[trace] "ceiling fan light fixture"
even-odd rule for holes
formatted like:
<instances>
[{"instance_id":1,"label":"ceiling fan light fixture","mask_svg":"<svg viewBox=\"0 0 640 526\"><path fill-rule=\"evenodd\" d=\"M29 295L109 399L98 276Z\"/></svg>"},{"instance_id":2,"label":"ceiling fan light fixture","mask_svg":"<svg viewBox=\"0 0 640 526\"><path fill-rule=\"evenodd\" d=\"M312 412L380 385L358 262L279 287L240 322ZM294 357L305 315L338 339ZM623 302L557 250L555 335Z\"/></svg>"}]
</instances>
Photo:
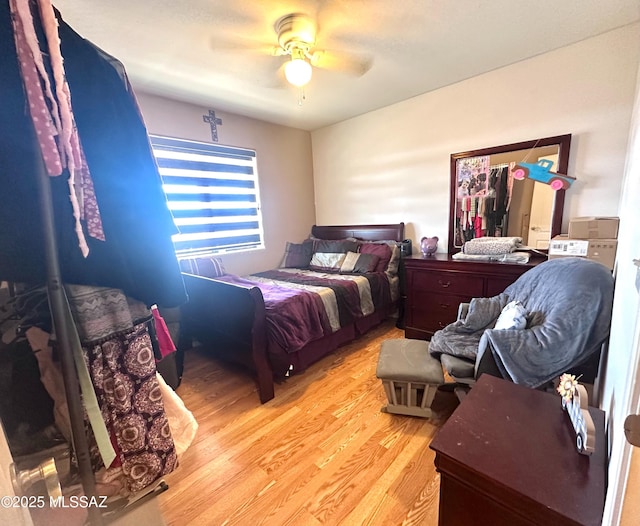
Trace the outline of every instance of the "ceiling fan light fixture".
<instances>
[{"instance_id":1,"label":"ceiling fan light fixture","mask_svg":"<svg viewBox=\"0 0 640 526\"><path fill-rule=\"evenodd\" d=\"M311 64L302 58L296 58L292 57L292 60L286 63L284 69L285 76L288 82L297 87L303 87L310 81L312 74L312 68Z\"/></svg>"}]
</instances>

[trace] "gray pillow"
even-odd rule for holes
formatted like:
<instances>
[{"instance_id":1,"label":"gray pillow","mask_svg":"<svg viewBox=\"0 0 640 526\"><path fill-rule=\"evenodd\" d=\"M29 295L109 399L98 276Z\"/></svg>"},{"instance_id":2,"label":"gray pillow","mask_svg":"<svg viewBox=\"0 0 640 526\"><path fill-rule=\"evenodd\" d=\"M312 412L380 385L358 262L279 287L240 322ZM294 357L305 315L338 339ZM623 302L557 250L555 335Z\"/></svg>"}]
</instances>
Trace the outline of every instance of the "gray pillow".
<instances>
[{"instance_id":1,"label":"gray pillow","mask_svg":"<svg viewBox=\"0 0 640 526\"><path fill-rule=\"evenodd\" d=\"M313 252L313 241L307 240L302 243L295 243L287 242L283 259L280 268L308 268L312 258Z\"/></svg>"}]
</instances>

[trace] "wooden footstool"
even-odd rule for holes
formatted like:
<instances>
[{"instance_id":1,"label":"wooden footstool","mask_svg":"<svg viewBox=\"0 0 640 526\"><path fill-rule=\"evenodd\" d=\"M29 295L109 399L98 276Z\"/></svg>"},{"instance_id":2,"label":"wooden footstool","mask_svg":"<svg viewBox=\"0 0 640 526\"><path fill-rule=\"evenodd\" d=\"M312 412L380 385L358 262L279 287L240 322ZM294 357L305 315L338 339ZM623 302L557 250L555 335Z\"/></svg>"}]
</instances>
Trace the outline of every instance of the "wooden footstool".
<instances>
[{"instance_id":1,"label":"wooden footstool","mask_svg":"<svg viewBox=\"0 0 640 526\"><path fill-rule=\"evenodd\" d=\"M438 386L444 383L444 375L440 362L428 353L428 342L422 340L404 339L390 339L382 343L376 371L376 376L382 381L388 401L388 405L381 408L383 412L428 418L432 415L431 406Z\"/></svg>"}]
</instances>

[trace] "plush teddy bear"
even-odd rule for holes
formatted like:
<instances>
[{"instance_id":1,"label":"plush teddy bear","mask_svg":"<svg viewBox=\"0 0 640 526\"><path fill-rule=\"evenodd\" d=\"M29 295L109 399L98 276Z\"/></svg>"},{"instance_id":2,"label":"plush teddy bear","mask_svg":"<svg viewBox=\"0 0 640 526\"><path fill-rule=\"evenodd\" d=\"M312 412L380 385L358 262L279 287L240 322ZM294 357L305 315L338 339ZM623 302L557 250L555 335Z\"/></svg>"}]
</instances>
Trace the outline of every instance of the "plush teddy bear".
<instances>
[{"instance_id":1,"label":"plush teddy bear","mask_svg":"<svg viewBox=\"0 0 640 526\"><path fill-rule=\"evenodd\" d=\"M437 249L437 245L439 238L435 236L433 237L423 237L420 243L421 251L424 256L430 256L434 254Z\"/></svg>"}]
</instances>

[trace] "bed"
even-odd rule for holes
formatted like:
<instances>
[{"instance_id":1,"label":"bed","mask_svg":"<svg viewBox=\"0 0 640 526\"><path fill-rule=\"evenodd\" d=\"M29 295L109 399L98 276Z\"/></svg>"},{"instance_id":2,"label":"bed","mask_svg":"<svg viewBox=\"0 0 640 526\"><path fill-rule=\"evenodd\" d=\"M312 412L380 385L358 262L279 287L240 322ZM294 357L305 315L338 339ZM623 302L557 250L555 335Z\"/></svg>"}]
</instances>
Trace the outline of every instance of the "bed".
<instances>
[{"instance_id":1,"label":"bed","mask_svg":"<svg viewBox=\"0 0 640 526\"><path fill-rule=\"evenodd\" d=\"M274 397L274 382L304 371L308 366L374 327L396 311L399 297L397 267L400 251L400 244L404 238L404 223L383 225L313 226L311 232L312 246L319 247L356 240L358 248L345 254L342 265L344 270L347 255L369 266L353 272L336 272L317 265L316 257L326 255L314 253L310 268L280 268L243 277L226 274L212 278L188 272L183 274L189 298L181 313L182 341L196 340L206 349L221 359L244 366L255 374L262 404ZM390 264L382 268L386 263L375 255L366 259L360 252L375 253L382 246L389 247L393 254Z\"/></svg>"}]
</instances>

